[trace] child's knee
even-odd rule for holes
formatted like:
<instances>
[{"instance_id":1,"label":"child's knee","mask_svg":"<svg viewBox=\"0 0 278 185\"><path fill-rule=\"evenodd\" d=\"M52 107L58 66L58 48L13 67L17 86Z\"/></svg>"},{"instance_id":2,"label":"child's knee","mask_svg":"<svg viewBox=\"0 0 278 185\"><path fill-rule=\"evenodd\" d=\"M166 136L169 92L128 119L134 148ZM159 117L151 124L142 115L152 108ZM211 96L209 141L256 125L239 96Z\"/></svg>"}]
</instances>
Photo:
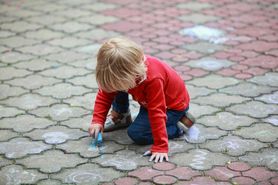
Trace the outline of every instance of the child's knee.
<instances>
[{"instance_id":1,"label":"child's knee","mask_svg":"<svg viewBox=\"0 0 278 185\"><path fill-rule=\"evenodd\" d=\"M130 126L127 130L127 133L128 135L134 142L135 143L139 145L143 145L150 144L148 141L143 135L140 131L138 132L139 131Z\"/></svg>"}]
</instances>

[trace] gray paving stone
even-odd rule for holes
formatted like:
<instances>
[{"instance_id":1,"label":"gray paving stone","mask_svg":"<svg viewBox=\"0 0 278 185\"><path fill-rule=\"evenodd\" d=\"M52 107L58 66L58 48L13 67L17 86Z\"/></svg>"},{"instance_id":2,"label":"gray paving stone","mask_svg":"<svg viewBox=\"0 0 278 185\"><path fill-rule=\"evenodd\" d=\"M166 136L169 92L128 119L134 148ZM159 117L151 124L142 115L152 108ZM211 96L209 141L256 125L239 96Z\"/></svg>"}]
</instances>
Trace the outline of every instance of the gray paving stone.
<instances>
[{"instance_id":1,"label":"gray paving stone","mask_svg":"<svg viewBox=\"0 0 278 185\"><path fill-rule=\"evenodd\" d=\"M87 39L100 40L109 38L114 37L119 35L119 33L111 31L107 31L103 29L95 29L91 31L78 33L77 36L83 38Z\"/></svg>"},{"instance_id":2,"label":"gray paving stone","mask_svg":"<svg viewBox=\"0 0 278 185\"><path fill-rule=\"evenodd\" d=\"M92 161L97 163L104 167L113 167L117 169L117 170L126 171L130 171L136 169L138 166L147 165L149 164L148 160L140 155L141 154L136 154L135 152L127 150L123 150L113 154L106 154L94 159L92 159Z\"/></svg>"},{"instance_id":3,"label":"gray paving stone","mask_svg":"<svg viewBox=\"0 0 278 185\"><path fill-rule=\"evenodd\" d=\"M1 24L1 29L7 30L11 30L12 32L16 32L18 33L27 31L31 30L35 30L40 28L43 26L35 24L31 24L22 20L21 20L19 21L18 21L10 23Z\"/></svg>"},{"instance_id":4,"label":"gray paving stone","mask_svg":"<svg viewBox=\"0 0 278 185\"><path fill-rule=\"evenodd\" d=\"M49 61L39 58L36 59L23 62L19 62L19 63L12 65L18 68L31 70L32 71L38 71L45 70L50 68L54 68L59 66L62 65L56 62L50 61Z\"/></svg>"},{"instance_id":5,"label":"gray paving stone","mask_svg":"<svg viewBox=\"0 0 278 185\"><path fill-rule=\"evenodd\" d=\"M45 143L50 144L59 144L67 142L69 140L75 140L88 135L88 133L86 132L81 131L78 129L70 129L66 127L62 126L53 126L46 129L37 129L31 132L25 134L23 135L29 137L33 140L43 140Z\"/></svg>"},{"instance_id":6,"label":"gray paving stone","mask_svg":"<svg viewBox=\"0 0 278 185\"><path fill-rule=\"evenodd\" d=\"M0 110L1 114L0 117L1 119L7 117L12 117L17 115L25 113L24 112L24 111L11 107L4 106L0 105Z\"/></svg>"},{"instance_id":7,"label":"gray paving stone","mask_svg":"<svg viewBox=\"0 0 278 185\"><path fill-rule=\"evenodd\" d=\"M238 130L234 131L234 134L241 136L245 138L256 139L262 142L272 142L276 141L278 137L277 132L278 134L278 127L273 126L268 124L256 124L251 127L244 127Z\"/></svg>"},{"instance_id":8,"label":"gray paving stone","mask_svg":"<svg viewBox=\"0 0 278 185\"><path fill-rule=\"evenodd\" d=\"M62 81L51 77L43 77L39 75L31 75L23 78L15 79L7 81L5 82L13 86L19 86L28 89L32 90L55 84L56 83L60 82Z\"/></svg>"},{"instance_id":9,"label":"gray paving stone","mask_svg":"<svg viewBox=\"0 0 278 185\"><path fill-rule=\"evenodd\" d=\"M16 63L20 61L24 61L29 60L34 58L35 57L27 54L22 54L18 52L14 51L10 51L10 52L3 53L0 58L1 64L2 62L4 63L11 64Z\"/></svg>"},{"instance_id":10,"label":"gray paving stone","mask_svg":"<svg viewBox=\"0 0 278 185\"><path fill-rule=\"evenodd\" d=\"M89 59L81 60L79 60L75 62L70 63L69 65L72 66L80 68L81 67L86 69L92 72L92 71L96 69L96 63L97 63L95 58L91 59L90 57Z\"/></svg>"},{"instance_id":11,"label":"gray paving stone","mask_svg":"<svg viewBox=\"0 0 278 185\"><path fill-rule=\"evenodd\" d=\"M195 118L199 118L201 116L213 114L221 110L219 109L211 106L205 105L199 105L192 103L188 106L190 106L189 111Z\"/></svg>"},{"instance_id":12,"label":"gray paving stone","mask_svg":"<svg viewBox=\"0 0 278 185\"><path fill-rule=\"evenodd\" d=\"M3 129L12 129L17 132L27 132L37 128L45 128L51 125L56 124L54 122L44 118L38 118L34 116L25 114L26 115L20 115L15 117L2 119L1 121L0 128Z\"/></svg>"},{"instance_id":13,"label":"gray paving stone","mask_svg":"<svg viewBox=\"0 0 278 185\"><path fill-rule=\"evenodd\" d=\"M264 121L271 124L275 126L278 126L278 115L274 115L269 117L265 119L264 120Z\"/></svg>"},{"instance_id":14,"label":"gray paving stone","mask_svg":"<svg viewBox=\"0 0 278 185\"><path fill-rule=\"evenodd\" d=\"M66 10L56 11L58 12L53 12L54 15L63 16L67 17L68 18L77 18L91 15L91 12L85 10L81 10L76 8L67 8Z\"/></svg>"},{"instance_id":15,"label":"gray paving stone","mask_svg":"<svg viewBox=\"0 0 278 185\"><path fill-rule=\"evenodd\" d=\"M37 181L43 179L47 178L47 175L45 174L39 173L38 171L34 170L27 170L18 165L11 165L3 168L0 172L0 183L3 184L10 185L10 184L14 185L27 184L36 184Z\"/></svg>"},{"instance_id":16,"label":"gray paving stone","mask_svg":"<svg viewBox=\"0 0 278 185\"><path fill-rule=\"evenodd\" d=\"M187 89L190 95L190 98L193 99L194 99L199 96L204 96L208 95L213 92L216 92L212 90L204 87L196 87L192 85L188 84L186 85L187 87Z\"/></svg>"},{"instance_id":17,"label":"gray paving stone","mask_svg":"<svg viewBox=\"0 0 278 185\"><path fill-rule=\"evenodd\" d=\"M28 46L22 47L17 49L17 51L22 51L20 52L31 54L37 56L44 56L50 54L57 53L63 51L63 49L59 47L52 46L45 44L39 44L37 45Z\"/></svg>"},{"instance_id":18,"label":"gray paving stone","mask_svg":"<svg viewBox=\"0 0 278 185\"><path fill-rule=\"evenodd\" d=\"M53 69L46 70L40 73L45 76L55 77L61 79L67 79L71 78L75 76L79 76L84 75L89 73L90 72L84 69L78 68L77 68L67 66L63 66Z\"/></svg>"},{"instance_id":19,"label":"gray paving stone","mask_svg":"<svg viewBox=\"0 0 278 185\"><path fill-rule=\"evenodd\" d=\"M277 104L278 104L278 91L275 92L271 94L263 95L254 99L259 100L266 102L264 103Z\"/></svg>"},{"instance_id":20,"label":"gray paving stone","mask_svg":"<svg viewBox=\"0 0 278 185\"><path fill-rule=\"evenodd\" d=\"M17 33L15 33L8 31L0 31L0 38L5 38L8 37L13 36Z\"/></svg>"},{"instance_id":21,"label":"gray paving stone","mask_svg":"<svg viewBox=\"0 0 278 185\"><path fill-rule=\"evenodd\" d=\"M127 130L125 129L121 129L123 130L119 130L107 133L104 133L103 138L104 136L105 140L111 140L116 142L117 143L124 145L129 145L133 143L133 142L130 138L127 133Z\"/></svg>"},{"instance_id":22,"label":"gray paving stone","mask_svg":"<svg viewBox=\"0 0 278 185\"><path fill-rule=\"evenodd\" d=\"M49 150L39 155L35 155L29 156L23 159L17 160L16 162L20 164L22 164L29 168L38 168L41 172L46 173L54 173L58 172L63 168L69 168L74 167L78 164L84 163L88 161L87 160L81 158L74 154L65 154L62 152L58 150Z\"/></svg>"},{"instance_id":23,"label":"gray paving stone","mask_svg":"<svg viewBox=\"0 0 278 185\"><path fill-rule=\"evenodd\" d=\"M2 69L1 67L0 80L7 80L11 79L25 76L31 73L32 72L29 72L23 69L16 69L12 67L3 67Z\"/></svg>"},{"instance_id":24,"label":"gray paving stone","mask_svg":"<svg viewBox=\"0 0 278 185\"><path fill-rule=\"evenodd\" d=\"M30 8L30 9L42 12L54 12L66 9L67 7L68 6L61 5L54 3L46 3L42 5L41 3L37 5L34 5L33 3L29 6Z\"/></svg>"},{"instance_id":25,"label":"gray paving stone","mask_svg":"<svg viewBox=\"0 0 278 185\"><path fill-rule=\"evenodd\" d=\"M57 121L61 121L69 119L69 118L80 117L89 113L91 113L81 108L77 107L72 107L68 105L64 104L56 104L50 107L46 107L38 108L35 110L30 111L30 113L34 114L40 117L45 117L50 118Z\"/></svg>"},{"instance_id":26,"label":"gray paving stone","mask_svg":"<svg viewBox=\"0 0 278 185\"><path fill-rule=\"evenodd\" d=\"M13 7L9 10L6 12L6 15L10 16L14 16L22 19L23 18L34 16L40 15L41 13L42 12L37 12L29 10L26 10L21 8L19 12L18 6L17 8L16 6L14 7Z\"/></svg>"},{"instance_id":27,"label":"gray paving stone","mask_svg":"<svg viewBox=\"0 0 278 185\"><path fill-rule=\"evenodd\" d=\"M94 141L92 141L92 137L85 137L87 138L83 138L77 141L70 141L64 144L58 146L56 147L64 150L68 153L79 153L82 157L89 158L101 156L99 157L102 158L101 154L112 154L120 150L124 149L124 146L123 146L111 141L106 141L106 139L104 139L103 144L103 146L99 147L94 147L90 144Z\"/></svg>"},{"instance_id":28,"label":"gray paving stone","mask_svg":"<svg viewBox=\"0 0 278 185\"><path fill-rule=\"evenodd\" d=\"M253 101L242 104L234 105L229 108L226 109L237 114L243 114L248 115L252 117L258 118L262 118L266 117L271 114L274 114L278 112L278 107L274 105L270 104L266 104L257 101Z\"/></svg>"},{"instance_id":29,"label":"gray paving stone","mask_svg":"<svg viewBox=\"0 0 278 185\"><path fill-rule=\"evenodd\" d=\"M51 148L51 146L49 146L40 141L31 141L25 138L14 138L7 142L1 142L0 145L0 152L1 154L5 154L6 158L12 159L16 158L20 158L28 155L29 154L36 154L41 153L41 152Z\"/></svg>"},{"instance_id":30,"label":"gray paving stone","mask_svg":"<svg viewBox=\"0 0 278 185\"><path fill-rule=\"evenodd\" d=\"M229 112L220 112L215 115L207 116L198 119L198 122L207 126L211 127L217 127L224 130L234 130L240 127L245 126L249 126L257 120L246 116L243 116L235 115Z\"/></svg>"},{"instance_id":31,"label":"gray paving stone","mask_svg":"<svg viewBox=\"0 0 278 185\"><path fill-rule=\"evenodd\" d=\"M79 23L75 21L68 21L64 23L53 24L55 25L50 25L49 27L57 31L60 31L68 33L72 33L94 29L94 27L90 25L82 23ZM80 19L77 20L81 22L83 21L80 21ZM82 17L81 19L83 19Z\"/></svg>"},{"instance_id":32,"label":"gray paving stone","mask_svg":"<svg viewBox=\"0 0 278 185\"><path fill-rule=\"evenodd\" d=\"M218 107L225 107L229 106L233 104L241 103L245 101L250 100L249 98L245 98L240 96L233 96L220 93L215 93L210 95L202 97L198 97L197 99L191 101L194 103L198 103L204 105L212 105Z\"/></svg>"},{"instance_id":33,"label":"gray paving stone","mask_svg":"<svg viewBox=\"0 0 278 185\"><path fill-rule=\"evenodd\" d=\"M4 104L12 106L15 106L22 109L28 110L35 109L42 106L48 106L56 102L57 101L52 98L48 97L43 97L36 94L25 94L19 97L15 97L9 98L5 100L2 101Z\"/></svg>"},{"instance_id":34,"label":"gray paving stone","mask_svg":"<svg viewBox=\"0 0 278 185\"><path fill-rule=\"evenodd\" d=\"M222 92L235 95L240 95L248 97L255 97L265 93L269 93L274 90L275 90L275 88L269 87L262 85L256 85L251 83L247 83L243 82L245 83L241 83L234 86L228 87L221 89L220 88L220 92Z\"/></svg>"},{"instance_id":35,"label":"gray paving stone","mask_svg":"<svg viewBox=\"0 0 278 185\"><path fill-rule=\"evenodd\" d=\"M92 15L87 17L83 17L78 20L81 22L88 23L94 25L101 25L107 23L109 23L114 22L119 20L115 17L110 16L106 16L98 14L94 14L96 15Z\"/></svg>"},{"instance_id":36,"label":"gray paving stone","mask_svg":"<svg viewBox=\"0 0 278 185\"><path fill-rule=\"evenodd\" d=\"M67 64L79 61L79 60L83 60L90 59L92 60L92 56L90 54L84 53L80 53L73 51L65 51L60 53L54 54L53 54L46 56L46 59L53 61L57 61L62 63Z\"/></svg>"},{"instance_id":37,"label":"gray paving stone","mask_svg":"<svg viewBox=\"0 0 278 185\"><path fill-rule=\"evenodd\" d=\"M217 75L209 75L204 77L198 78L196 78L186 83L191 84L198 86L203 86L214 89L219 89L228 86L237 84L239 81L233 78L228 77L224 77Z\"/></svg>"},{"instance_id":38,"label":"gray paving stone","mask_svg":"<svg viewBox=\"0 0 278 185\"><path fill-rule=\"evenodd\" d=\"M91 88L98 88L98 83L97 85L95 74L89 74L85 76L76 77L69 80L67 81L71 82L76 85L81 85Z\"/></svg>"},{"instance_id":39,"label":"gray paving stone","mask_svg":"<svg viewBox=\"0 0 278 185\"><path fill-rule=\"evenodd\" d=\"M19 87L15 87L4 84L0 84L0 100L3 99L8 98L6 97L19 96L27 92L27 90L25 90Z\"/></svg>"},{"instance_id":40,"label":"gray paving stone","mask_svg":"<svg viewBox=\"0 0 278 185\"><path fill-rule=\"evenodd\" d=\"M247 152L253 151L257 151L262 148L265 147L267 147L267 144L259 142L255 140L243 139L239 137L235 136L227 136L222 139L216 140L207 141L209 142L200 145L201 148L209 149L211 151L215 152L219 152L226 153L232 156L239 156L243 155Z\"/></svg>"},{"instance_id":41,"label":"gray paving stone","mask_svg":"<svg viewBox=\"0 0 278 185\"><path fill-rule=\"evenodd\" d=\"M197 24L202 24L204 23L218 20L219 18L215 16L206 15L202 14L194 13L190 15L186 15L180 16L177 18L185 22L191 22Z\"/></svg>"},{"instance_id":42,"label":"gray paving stone","mask_svg":"<svg viewBox=\"0 0 278 185\"><path fill-rule=\"evenodd\" d=\"M95 2L94 3L88 4L85 5L80 8L85 9L92 11L97 11L97 12L110 9L114 9L117 8L117 5L109 3Z\"/></svg>"},{"instance_id":43,"label":"gray paving stone","mask_svg":"<svg viewBox=\"0 0 278 185\"><path fill-rule=\"evenodd\" d=\"M45 179L47 180L43 180L37 183L37 185L59 185L62 183L60 181L51 179Z\"/></svg>"},{"instance_id":44,"label":"gray paving stone","mask_svg":"<svg viewBox=\"0 0 278 185\"><path fill-rule=\"evenodd\" d=\"M12 36L14 37L4 38L0 39L1 46L2 45L4 45L11 48L21 47L23 46L32 45L40 42L32 39L27 39L23 37L17 36Z\"/></svg>"},{"instance_id":45,"label":"gray paving stone","mask_svg":"<svg viewBox=\"0 0 278 185\"><path fill-rule=\"evenodd\" d=\"M24 35L28 38L35 39L39 40L44 41L52 39L60 38L64 36L64 34L59 32L57 32L47 29L38 29L40 30L33 31L29 31ZM55 21L57 18L59 21L59 18L55 17ZM40 19L37 21L42 21L42 19ZM38 17L33 18L35 19ZM50 22L48 21L47 21L45 22ZM63 18L62 20L64 20Z\"/></svg>"},{"instance_id":46,"label":"gray paving stone","mask_svg":"<svg viewBox=\"0 0 278 185\"><path fill-rule=\"evenodd\" d=\"M87 115L89 116L74 118L72 118L66 121L63 121L59 124L64 125L71 128L78 128L83 130L84 131L88 131L89 126L91 122L92 116L93 115Z\"/></svg>"},{"instance_id":47,"label":"gray paving stone","mask_svg":"<svg viewBox=\"0 0 278 185\"><path fill-rule=\"evenodd\" d=\"M185 133L184 138L187 142L192 143L203 143L208 140L213 139L217 139L227 134L227 132L220 130L216 128L207 128L201 125L197 124L196 124L193 126Z\"/></svg>"},{"instance_id":48,"label":"gray paving stone","mask_svg":"<svg viewBox=\"0 0 278 185\"><path fill-rule=\"evenodd\" d=\"M12 51L8 48L0 45L0 53L8 52ZM0 64L3 65L3 63Z\"/></svg>"},{"instance_id":49,"label":"gray paving stone","mask_svg":"<svg viewBox=\"0 0 278 185\"><path fill-rule=\"evenodd\" d=\"M223 68L226 68L232 65L233 63L227 60L221 60L213 58L203 58L199 60L192 60L186 64L194 68L201 68L208 71L215 71L219 70Z\"/></svg>"},{"instance_id":50,"label":"gray paving stone","mask_svg":"<svg viewBox=\"0 0 278 185\"><path fill-rule=\"evenodd\" d=\"M217 51L224 50L227 48L224 46L206 42L196 42L198 43L188 44L184 45L183 48L191 51L195 51L206 54L210 54L215 52Z\"/></svg>"},{"instance_id":51,"label":"gray paving stone","mask_svg":"<svg viewBox=\"0 0 278 185\"><path fill-rule=\"evenodd\" d=\"M84 45L89 44L89 41L84 39L78 39L74 37L65 37L61 39L58 39L50 40L48 43L52 45L57 46L63 47L68 49Z\"/></svg>"},{"instance_id":52,"label":"gray paving stone","mask_svg":"<svg viewBox=\"0 0 278 185\"><path fill-rule=\"evenodd\" d=\"M226 163L232 159L227 156L219 153L213 153L203 149L193 149L195 150L190 150L189 153L183 153L177 154L170 160L173 162L180 165L181 166L189 166L194 169L199 170L207 170L212 168L213 166L218 165L225 165Z\"/></svg>"},{"instance_id":53,"label":"gray paving stone","mask_svg":"<svg viewBox=\"0 0 278 185\"><path fill-rule=\"evenodd\" d=\"M85 164L73 169L67 169L60 173L55 175L51 175L51 177L59 179L65 183L70 183L86 185L97 185L101 182L111 182L113 179L118 178L124 175L124 174L117 170L115 170L111 168L100 168L98 165L94 164Z\"/></svg>"},{"instance_id":54,"label":"gray paving stone","mask_svg":"<svg viewBox=\"0 0 278 185\"><path fill-rule=\"evenodd\" d=\"M41 24L46 26L55 24L56 23L63 22L67 20L65 17L55 15L47 14L43 14L38 16L27 18L29 19L25 19L32 22ZM31 32L26 33L29 35L30 35L33 33ZM60 34L62 34L61 32Z\"/></svg>"},{"instance_id":55,"label":"gray paving stone","mask_svg":"<svg viewBox=\"0 0 278 185\"><path fill-rule=\"evenodd\" d=\"M260 85L267 85L277 87L278 85L278 77L277 73L266 73L265 75L261 76L256 76L250 79L249 81L256 83Z\"/></svg>"},{"instance_id":56,"label":"gray paving stone","mask_svg":"<svg viewBox=\"0 0 278 185\"><path fill-rule=\"evenodd\" d=\"M0 156L0 168L11 164L13 163L12 160L5 159L4 157ZM1 183L1 179L0 177L0 181Z\"/></svg>"},{"instance_id":57,"label":"gray paving stone","mask_svg":"<svg viewBox=\"0 0 278 185\"><path fill-rule=\"evenodd\" d=\"M211 4L207 3L192 2L189 2L185 3L180 3L176 5L177 8L184 9L188 9L194 11L198 11L204 9L211 8L212 6Z\"/></svg>"},{"instance_id":58,"label":"gray paving stone","mask_svg":"<svg viewBox=\"0 0 278 185\"><path fill-rule=\"evenodd\" d=\"M86 53L92 56L94 57L92 58L91 58L87 61L90 61L90 64L94 59L95 61L95 58L100 47L100 44L92 44L88 45L76 48L75 51L82 53Z\"/></svg>"},{"instance_id":59,"label":"gray paving stone","mask_svg":"<svg viewBox=\"0 0 278 185\"><path fill-rule=\"evenodd\" d=\"M35 91L33 91L45 96L50 96L55 98L62 99L68 98L74 96L81 95L88 92L90 90L81 86L74 86L70 84L64 83L59 83L61 84L56 84L52 86L43 87Z\"/></svg>"},{"instance_id":60,"label":"gray paving stone","mask_svg":"<svg viewBox=\"0 0 278 185\"><path fill-rule=\"evenodd\" d=\"M270 149L265 149L261 152L257 153L253 152L239 158L239 159L247 162L251 164L251 165L266 166L271 169L277 171L278 169L278 150L273 148L268 148Z\"/></svg>"},{"instance_id":61,"label":"gray paving stone","mask_svg":"<svg viewBox=\"0 0 278 185\"><path fill-rule=\"evenodd\" d=\"M83 107L89 110L93 110L91 109L94 108L95 99L96 95L96 93L88 93L88 94L80 96L75 96L68 99L63 100L63 102L68 103L72 106L78 106Z\"/></svg>"},{"instance_id":62,"label":"gray paving stone","mask_svg":"<svg viewBox=\"0 0 278 185\"><path fill-rule=\"evenodd\" d=\"M17 136L20 136L18 134L10 130L0 130L0 141L6 141Z\"/></svg>"}]
</instances>

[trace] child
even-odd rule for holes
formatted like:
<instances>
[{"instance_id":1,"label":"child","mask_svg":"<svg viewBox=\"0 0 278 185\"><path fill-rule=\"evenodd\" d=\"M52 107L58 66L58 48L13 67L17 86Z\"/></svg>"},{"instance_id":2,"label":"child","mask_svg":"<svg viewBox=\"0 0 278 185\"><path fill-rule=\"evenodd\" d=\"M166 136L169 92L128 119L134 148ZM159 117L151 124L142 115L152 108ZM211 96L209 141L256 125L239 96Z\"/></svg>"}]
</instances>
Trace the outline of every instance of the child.
<instances>
[{"instance_id":1,"label":"child","mask_svg":"<svg viewBox=\"0 0 278 185\"><path fill-rule=\"evenodd\" d=\"M166 64L155 58L150 56L145 56L142 49L135 43L125 38L113 38L103 44L99 50L97 57L96 78L99 88L96 98L92 122L89 129L89 134L94 137L101 131L105 132L127 127L127 132L129 136L135 143L140 145L153 144L149 152L151 156L149 161L162 162L164 159L168 162L168 139L179 137L183 131L194 123L194 119L190 117L187 112L189 107L189 96L183 81L175 71ZM130 115L128 94L131 94L134 100L138 101L141 106L137 117L133 122ZM112 110L111 114L112 120L105 123L106 117L110 108L112 103Z\"/></svg>"}]
</instances>

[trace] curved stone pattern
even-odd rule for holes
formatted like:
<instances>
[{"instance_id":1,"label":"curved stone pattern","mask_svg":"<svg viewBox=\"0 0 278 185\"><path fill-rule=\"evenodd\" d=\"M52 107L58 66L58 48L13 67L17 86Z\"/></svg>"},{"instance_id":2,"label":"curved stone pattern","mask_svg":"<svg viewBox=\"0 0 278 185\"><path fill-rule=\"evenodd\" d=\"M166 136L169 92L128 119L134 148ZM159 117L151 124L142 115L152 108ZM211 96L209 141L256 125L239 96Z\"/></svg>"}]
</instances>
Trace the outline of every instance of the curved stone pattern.
<instances>
[{"instance_id":1,"label":"curved stone pattern","mask_svg":"<svg viewBox=\"0 0 278 185\"><path fill-rule=\"evenodd\" d=\"M197 118L202 116L207 115L213 114L221 110L219 109L211 106L205 105L199 105L192 103L190 105L189 111L193 116Z\"/></svg>"},{"instance_id":2,"label":"curved stone pattern","mask_svg":"<svg viewBox=\"0 0 278 185\"><path fill-rule=\"evenodd\" d=\"M20 158L25 156L29 154L36 154L41 153L41 152L51 148L51 146L49 146L39 141L31 141L25 138L14 138L8 142L4 142L0 143L0 153L5 154L6 157L9 158Z\"/></svg>"},{"instance_id":3,"label":"curved stone pattern","mask_svg":"<svg viewBox=\"0 0 278 185\"><path fill-rule=\"evenodd\" d=\"M72 118L68 120L64 121L63 121L59 124L66 126L70 128L75 128L82 129L84 131L88 131L88 128L90 124L92 117L92 115L88 115L83 117Z\"/></svg>"},{"instance_id":4,"label":"curved stone pattern","mask_svg":"<svg viewBox=\"0 0 278 185\"><path fill-rule=\"evenodd\" d=\"M4 141L8 140L17 136L20 136L18 134L10 130L0 130L0 142L3 141Z\"/></svg>"}]
</instances>

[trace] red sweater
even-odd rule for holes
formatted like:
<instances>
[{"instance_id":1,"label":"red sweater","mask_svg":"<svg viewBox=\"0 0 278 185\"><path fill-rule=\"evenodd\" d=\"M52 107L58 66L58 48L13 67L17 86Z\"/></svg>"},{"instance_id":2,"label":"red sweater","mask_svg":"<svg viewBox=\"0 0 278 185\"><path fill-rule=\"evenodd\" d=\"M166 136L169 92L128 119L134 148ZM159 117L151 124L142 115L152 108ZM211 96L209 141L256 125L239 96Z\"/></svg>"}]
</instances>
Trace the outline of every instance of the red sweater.
<instances>
[{"instance_id":1,"label":"red sweater","mask_svg":"<svg viewBox=\"0 0 278 185\"><path fill-rule=\"evenodd\" d=\"M147 78L142 82L132 89L128 90L128 93L132 95L133 99L146 108L147 108L148 112L149 119L151 126L154 143L151 149L152 152L168 152L168 139L166 127L166 109L180 110L184 110L189 104L190 98L183 81L175 71L165 63L153 57L147 56L145 63L147 67ZM106 117L116 93L107 93L101 90L99 90L96 98L93 116L92 123L98 123L103 125L105 121Z\"/></svg>"}]
</instances>

